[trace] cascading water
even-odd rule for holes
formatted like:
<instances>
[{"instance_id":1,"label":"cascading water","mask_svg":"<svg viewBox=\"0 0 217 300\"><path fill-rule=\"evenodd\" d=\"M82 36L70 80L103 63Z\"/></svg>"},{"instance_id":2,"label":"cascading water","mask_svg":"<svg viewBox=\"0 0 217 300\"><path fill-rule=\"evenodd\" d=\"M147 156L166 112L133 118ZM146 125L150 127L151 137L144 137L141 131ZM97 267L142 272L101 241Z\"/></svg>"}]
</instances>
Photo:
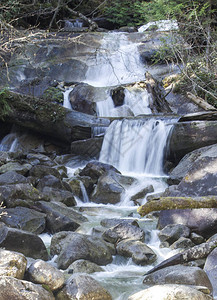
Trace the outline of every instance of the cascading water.
<instances>
[{"instance_id":1,"label":"cascading water","mask_svg":"<svg viewBox=\"0 0 217 300\"><path fill-rule=\"evenodd\" d=\"M168 125L164 121L160 120L151 119L145 122L142 120L134 120L126 119L124 120L116 120L112 122L105 135L100 155L100 161L114 166L119 170L125 173L131 172L135 173L155 175L160 176L164 175L163 168L163 162L164 152L168 135L171 129L172 125Z\"/></svg>"},{"instance_id":2,"label":"cascading water","mask_svg":"<svg viewBox=\"0 0 217 300\"><path fill-rule=\"evenodd\" d=\"M144 66L141 64L137 47L137 44L130 42L126 33L120 33L114 32L116 33L107 33L104 37L100 47L96 50L96 59L89 61L89 67L86 74L86 78L85 82L91 85L100 87L107 86L113 86L121 84L134 82L144 80L144 72L145 74Z\"/></svg>"}]
</instances>

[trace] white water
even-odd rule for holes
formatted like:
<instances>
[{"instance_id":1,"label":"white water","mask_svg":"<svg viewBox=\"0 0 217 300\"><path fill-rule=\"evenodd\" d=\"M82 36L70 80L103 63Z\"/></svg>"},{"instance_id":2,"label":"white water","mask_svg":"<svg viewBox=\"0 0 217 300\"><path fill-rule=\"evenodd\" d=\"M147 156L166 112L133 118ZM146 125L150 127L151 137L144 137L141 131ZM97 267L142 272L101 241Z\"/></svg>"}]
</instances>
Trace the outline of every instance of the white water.
<instances>
[{"instance_id":1,"label":"white water","mask_svg":"<svg viewBox=\"0 0 217 300\"><path fill-rule=\"evenodd\" d=\"M65 91L64 93L63 91L64 98L63 107L67 108L71 110L72 109L69 97L70 92L74 89L70 87L71 88L67 88Z\"/></svg>"},{"instance_id":2,"label":"white water","mask_svg":"<svg viewBox=\"0 0 217 300\"><path fill-rule=\"evenodd\" d=\"M0 151L4 151L13 152L17 150L18 144L18 135L15 133L11 133L7 135L2 139L2 140L0 144Z\"/></svg>"},{"instance_id":3,"label":"white water","mask_svg":"<svg viewBox=\"0 0 217 300\"><path fill-rule=\"evenodd\" d=\"M163 162L164 152L168 135L171 128L171 126L160 120L151 119L145 122L142 120L135 120L126 119L113 121L106 132L103 143L100 155L100 161L114 166L119 170L124 173L132 172L142 174L148 174L152 176L161 176L165 175L163 169Z\"/></svg>"},{"instance_id":4,"label":"white water","mask_svg":"<svg viewBox=\"0 0 217 300\"><path fill-rule=\"evenodd\" d=\"M85 82L91 85L100 87L109 86L113 86L121 84L126 83L134 82L144 80L144 75L145 71L143 66L140 61L137 46L137 44L130 42L126 33L120 33L114 32L112 33L107 33L104 37L100 47L96 50L96 58L89 62L89 67L86 73L86 78Z\"/></svg>"}]
</instances>

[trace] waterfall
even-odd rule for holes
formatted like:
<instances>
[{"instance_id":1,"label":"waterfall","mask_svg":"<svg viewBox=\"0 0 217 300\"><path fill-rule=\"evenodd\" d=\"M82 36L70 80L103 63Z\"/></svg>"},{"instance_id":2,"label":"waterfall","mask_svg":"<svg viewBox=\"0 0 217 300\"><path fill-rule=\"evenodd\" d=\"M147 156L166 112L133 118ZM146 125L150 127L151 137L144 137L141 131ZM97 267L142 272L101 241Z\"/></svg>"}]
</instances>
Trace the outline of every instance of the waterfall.
<instances>
[{"instance_id":1,"label":"waterfall","mask_svg":"<svg viewBox=\"0 0 217 300\"><path fill-rule=\"evenodd\" d=\"M100 155L100 161L114 166L122 172L130 172L148 174L156 176L160 175L164 175L163 166L164 151L169 133L172 126L161 120L151 119L147 121L141 120L135 120L126 119L113 121L106 132L103 143Z\"/></svg>"},{"instance_id":2,"label":"waterfall","mask_svg":"<svg viewBox=\"0 0 217 300\"><path fill-rule=\"evenodd\" d=\"M72 109L69 96L70 92L74 89L70 87L71 88L67 88L63 94L64 96L63 107L67 108L71 110Z\"/></svg>"},{"instance_id":3,"label":"waterfall","mask_svg":"<svg viewBox=\"0 0 217 300\"><path fill-rule=\"evenodd\" d=\"M89 62L89 67L86 73L86 78L85 82L91 85L100 87L107 86L113 86L125 83L129 83L144 80L144 74L145 72L144 67L140 61L139 57L139 53L137 47L138 45L129 41L127 34L114 32L112 33L107 33L104 37L100 47L96 51L96 55L95 59Z\"/></svg>"},{"instance_id":4,"label":"waterfall","mask_svg":"<svg viewBox=\"0 0 217 300\"><path fill-rule=\"evenodd\" d=\"M18 135L15 133L11 133L7 135L2 139L2 140L0 144L0 151L4 151L13 152L17 149L18 141Z\"/></svg>"}]
</instances>

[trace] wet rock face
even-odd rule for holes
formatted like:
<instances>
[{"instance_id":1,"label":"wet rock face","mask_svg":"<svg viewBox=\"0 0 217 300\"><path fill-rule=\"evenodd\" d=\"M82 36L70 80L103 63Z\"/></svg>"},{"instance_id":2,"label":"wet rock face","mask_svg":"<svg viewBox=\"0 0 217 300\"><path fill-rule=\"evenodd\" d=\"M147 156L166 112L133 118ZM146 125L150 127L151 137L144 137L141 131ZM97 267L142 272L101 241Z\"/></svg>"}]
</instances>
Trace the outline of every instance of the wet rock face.
<instances>
[{"instance_id":1,"label":"wet rock face","mask_svg":"<svg viewBox=\"0 0 217 300\"><path fill-rule=\"evenodd\" d=\"M81 234L69 232L61 232L54 235L51 242L51 255L59 254L57 263L59 268L66 269L70 264L79 259L85 259L100 265L105 265L112 262L112 254L110 249L103 240L99 238Z\"/></svg>"},{"instance_id":2,"label":"wet rock face","mask_svg":"<svg viewBox=\"0 0 217 300\"><path fill-rule=\"evenodd\" d=\"M156 254L154 253L152 249L142 242L129 239L119 242L116 247L117 253L118 254L127 257L132 257L133 262L139 265L145 265L153 263L157 258Z\"/></svg>"},{"instance_id":3,"label":"wet rock face","mask_svg":"<svg viewBox=\"0 0 217 300\"><path fill-rule=\"evenodd\" d=\"M181 237L189 237L190 233L190 229L187 226L179 224L172 224L165 226L159 233L158 235L161 242L168 242L170 245L176 241Z\"/></svg>"},{"instance_id":4,"label":"wet rock face","mask_svg":"<svg viewBox=\"0 0 217 300\"><path fill-rule=\"evenodd\" d=\"M200 268L196 267L192 267L180 265L175 265L177 266L171 266L155 272L149 275L145 276L143 283L148 285L167 284L180 284L198 286L203 286L207 287L212 293L212 286L210 281L205 271Z\"/></svg>"},{"instance_id":5,"label":"wet rock face","mask_svg":"<svg viewBox=\"0 0 217 300\"><path fill-rule=\"evenodd\" d=\"M83 273L90 274L96 272L102 272L104 271L103 268L94 263L91 262L83 259L79 259L81 260L77 260L71 264L68 268L68 273Z\"/></svg>"},{"instance_id":6,"label":"wet rock face","mask_svg":"<svg viewBox=\"0 0 217 300\"><path fill-rule=\"evenodd\" d=\"M57 300L72 299L77 299L77 295L79 295L79 298L82 299L111 300L113 300L111 296L96 280L89 276L85 275L75 275L70 278L66 284L66 286L57 294L56 298Z\"/></svg>"}]
</instances>

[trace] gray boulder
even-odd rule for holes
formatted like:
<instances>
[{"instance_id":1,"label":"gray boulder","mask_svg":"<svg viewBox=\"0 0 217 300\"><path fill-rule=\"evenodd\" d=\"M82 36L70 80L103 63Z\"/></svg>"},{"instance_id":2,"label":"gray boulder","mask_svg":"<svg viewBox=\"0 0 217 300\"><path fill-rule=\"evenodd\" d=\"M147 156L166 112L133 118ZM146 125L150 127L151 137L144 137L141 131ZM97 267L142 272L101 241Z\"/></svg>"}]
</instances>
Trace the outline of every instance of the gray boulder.
<instances>
[{"instance_id":1,"label":"gray boulder","mask_svg":"<svg viewBox=\"0 0 217 300\"><path fill-rule=\"evenodd\" d=\"M58 178L60 178L60 174L55 168L43 165L37 165L33 167L32 168L29 173L29 175L38 178L36 179L40 179L47 175L52 175Z\"/></svg>"},{"instance_id":2,"label":"gray boulder","mask_svg":"<svg viewBox=\"0 0 217 300\"><path fill-rule=\"evenodd\" d=\"M18 279L22 279L24 278L24 274L26 270L27 262L27 260L23 254L15 252L2 249L0 249L0 276L10 276Z\"/></svg>"},{"instance_id":3,"label":"gray boulder","mask_svg":"<svg viewBox=\"0 0 217 300\"><path fill-rule=\"evenodd\" d=\"M212 285L213 289L213 295L216 299L217 295L217 284L216 286L217 278L217 248L215 248L208 256L205 263L204 270L206 273Z\"/></svg>"},{"instance_id":4,"label":"gray boulder","mask_svg":"<svg viewBox=\"0 0 217 300\"><path fill-rule=\"evenodd\" d=\"M80 176L86 176L91 177L95 184L98 181L99 177L109 172L109 171L113 171L117 173L120 173L117 169L112 166L108 164L103 163L96 161L92 161L88 163L79 173Z\"/></svg>"},{"instance_id":5,"label":"gray boulder","mask_svg":"<svg viewBox=\"0 0 217 300\"><path fill-rule=\"evenodd\" d=\"M105 265L112 262L112 254L109 246L103 240L99 238L81 234L70 232L59 232L61 233L56 233L53 237L51 241L51 246L50 250L52 255L59 254L57 261L58 267L64 269L68 268L70 264L79 259L83 259L88 260L95 263L99 265Z\"/></svg>"},{"instance_id":6,"label":"gray boulder","mask_svg":"<svg viewBox=\"0 0 217 300\"><path fill-rule=\"evenodd\" d=\"M212 285L205 271L198 267L193 267L181 265L175 265L177 266L172 266L164 268L146 276L145 277L143 281L143 283L147 285L168 284L179 284L188 285L199 286L203 286L207 287L212 293Z\"/></svg>"},{"instance_id":7,"label":"gray boulder","mask_svg":"<svg viewBox=\"0 0 217 300\"><path fill-rule=\"evenodd\" d=\"M76 274L69 278L67 282L65 287L57 294L56 299L58 300L73 299L77 299L78 295L79 295L79 299L83 299L106 300L112 300L111 296L96 280L89 276L85 275L80 275Z\"/></svg>"},{"instance_id":8,"label":"gray boulder","mask_svg":"<svg viewBox=\"0 0 217 300\"><path fill-rule=\"evenodd\" d=\"M52 293L43 288L41 285L37 285L27 281L17 279L12 277L11 277L4 276L0 277L0 287L1 285L0 294L0 299L3 300L15 299L18 300L53 300L55 299Z\"/></svg>"},{"instance_id":9,"label":"gray boulder","mask_svg":"<svg viewBox=\"0 0 217 300\"><path fill-rule=\"evenodd\" d=\"M129 239L119 242L116 247L117 253L118 254L127 257L132 257L133 262L139 265L145 265L153 263L157 258L157 257L153 250L145 244L143 242Z\"/></svg>"},{"instance_id":10,"label":"gray boulder","mask_svg":"<svg viewBox=\"0 0 217 300\"><path fill-rule=\"evenodd\" d=\"M9 228L4 225L1 224L0 231L0 247L5 249L14 251L22 253L26 256L31 257L36 259L39 258L46 260L48 259L48 254L45 246L41 238L34 234L25 231L12 228Z\"/></svg>"},{"instance_id":11,"label":"gray boulder","mask_svg":"<svg viewBox=\"0 0 217 300\"><path fill-rule=\"evenodd\" d=\"M186 226L196 233L203 236L204 237L209 237L215 233L216 233L217 227L217 209L206 208L202 209L186 209L166 210L160 211L157 228L161 229L170 224L182 224Z\"/></svg>"},{"instance_id":12,"label":"gray boulder","mask_svg":"<svg viewBox=\"0 0 217 300\"><path fill-rule=\"evenodd\" d=\"M49 232L54 233L62 231L73 231L77 229L82 223L87 221L87 218L83 216L72 208L68 207L62 203L56 202L49 202L39 201L36 205L40 210L46 214L46 227Z\"/></svg>"},{"instance_id":13,"label":"gray boulder","mask_svg":"<svg viewBox=\"0 0 217 300\"><path fill-rule=\"evenodd\" d=\"M191 240L191 239L183 237L180 237L178 240L173 243L170 247L172 249L188 249L195 246L195 245Z\"/></svg>"},{"instance_id":14,"label":"gray boulder","mask_svg":"<svg viewBox=\"0 0 217 300\"><path fill-rule=\"evenodd\" d=\"M128 300L141 300L148 299L169 300L167 299L174 300L181 300L185 299L196 300L211 300L213 299L210 295L206 294L210 292L205 289L205 293L203 293L204 289L203 287L196 288L190 286L173 284L166 284L164 285L156 285L147 289L141 291L129 297Z\"/></svg>"},{"instance_id":15,"label":"gray boulder","mask_svg":"<svg viewBox=\"0 0 217 300\"><path fill-rule=\"evenodd\" d=\"M57 202L61 202L66 205L69 206L74 206L76 205L76 201L74 197L73 193L66 190L60 189L53 187L46 186L41 190L43 198L48 199L51 201ZM43 200L42 198L41 200Z\"/></svg>"},{"instance_id":16,"label":"gray boulder","mask_svg":"<svg viewBox=\"0 0 217 300\"><path fill-rule=\"evenodd\" d=\"M190 229L186 226L181 224L170 224L166 226L159 232L158 236L161 242L167 242L170 244L174 243L176 241L181 237L189 237L190 233Z\"/></svg>"},{"instance_id":17,"label":"gray boulder","mask_svg":"<svg viewBox=\"0 0 217 300\"><path fill-rule=\"evenodd\" d=\"M113 218L104 218L106 219L102 219L100 223L102 226L108 228L113 227L123 222L132 225L139 227L139 226L136 220L129 219Z\"/></svg>"},{"instance_id":18,"label":"gray boulder","mask_svg":"<svg viewBox=\"0 0 217 300\"><path fill-rule=\"evenodd\" d=\"M141 199L142 199L149 193L155 192L154 191L154 189L152 185L150 185L144 188L140 191L131 197L130 200L134 202L136 204L140 203L137 201Z\"/></svg>"},{"instance_id":19,"label":"gray boulder","mask_svg":"<svg viewBox=\"0 0 217 300\"><path fill-rule=\"evenodd\" d=\"M28 171L32 168L32 165L25 163L27 164L20 164L19 162L15 162L11 161L12 162L9 162L5 164L0 167L0 174L2 174L10 171L14 171L22 175L26 175Z\"/></svg>"},{"instance_id":20,"label":"gray boulder","mask_svg":"<svg viewBox=\"0 0 217 300\"><path fill-rule=\"evenodd\" d=\"M125 190L123 186L118 183L115 177L113 172L108 172L110 173L100 176L97 185L91 196L91 201L97 203L98 203L109 204L107 203L114 204L119 203L121 199L121 195L124 191Z\"/></svg>"},{"instance_id":21,"label":"gray boulder","mask_svg":"<svg viewBox=\"0 0 217 300\"><path fill-rule=\"evenodd\" d=\"M4 212L6 212L6 215L1 216L1 221L7 225L9 227L11 227L19 229L30 232L35 234L39 234L43 232L45 228L45 214L39 212L35 210L24 207L16 207L14 208L4 209Z\"/></svg>"},{"instance_id":22,"label":"gray boulder","mask_svg":"<svg viewBox=\"0 0 217 300\"><path fill-rule=\"evenodd\" d=\"M10 171L6 172L0 175L0 185L5 185L21 183L27 183L28 181L26 177L14 171Z\"/></svg>"},{"instance_id":23,"label":"gray boulder","mask_svg":"<svg viewBox=\"0 0 217 300\"><path fill-rule=\"evenodd\" d=\"M126 239L137 240L144 241L145 234L143 230L142 229L138 227L138 223L135 227L135 225L128 224L130 223L123 221L121 222L115 226L110 228L105 231L104 230L103 236L102 236L105 241L115 244L117 242Z\"/></svg>"},{"instance_id":24,"label":"gray boulder","mask_svg":"<svg viewBox=\"0 0 217 300\"><path fill-rule=\"evenodd\" d=\"M50 290L54 291L60 288L64 285L64 276L63 272L62 272L53 266L48 263L41 260L37 260L29 266L28 271L28 275L31 282L39 284L48 286Z\"/></svg>"},{"instance_id":25,"label":"gray boulder","mask_svg":"<svg viewBox=\"0 0 217 300\"><path fill-rule=\"evenodd\" d=\"M83 259L79 259L72 263L68 268L68 273L85 273L90 274L96 272L100 272L104 271L103 268L94 263Z\"/></svg>"}]
</instances>

